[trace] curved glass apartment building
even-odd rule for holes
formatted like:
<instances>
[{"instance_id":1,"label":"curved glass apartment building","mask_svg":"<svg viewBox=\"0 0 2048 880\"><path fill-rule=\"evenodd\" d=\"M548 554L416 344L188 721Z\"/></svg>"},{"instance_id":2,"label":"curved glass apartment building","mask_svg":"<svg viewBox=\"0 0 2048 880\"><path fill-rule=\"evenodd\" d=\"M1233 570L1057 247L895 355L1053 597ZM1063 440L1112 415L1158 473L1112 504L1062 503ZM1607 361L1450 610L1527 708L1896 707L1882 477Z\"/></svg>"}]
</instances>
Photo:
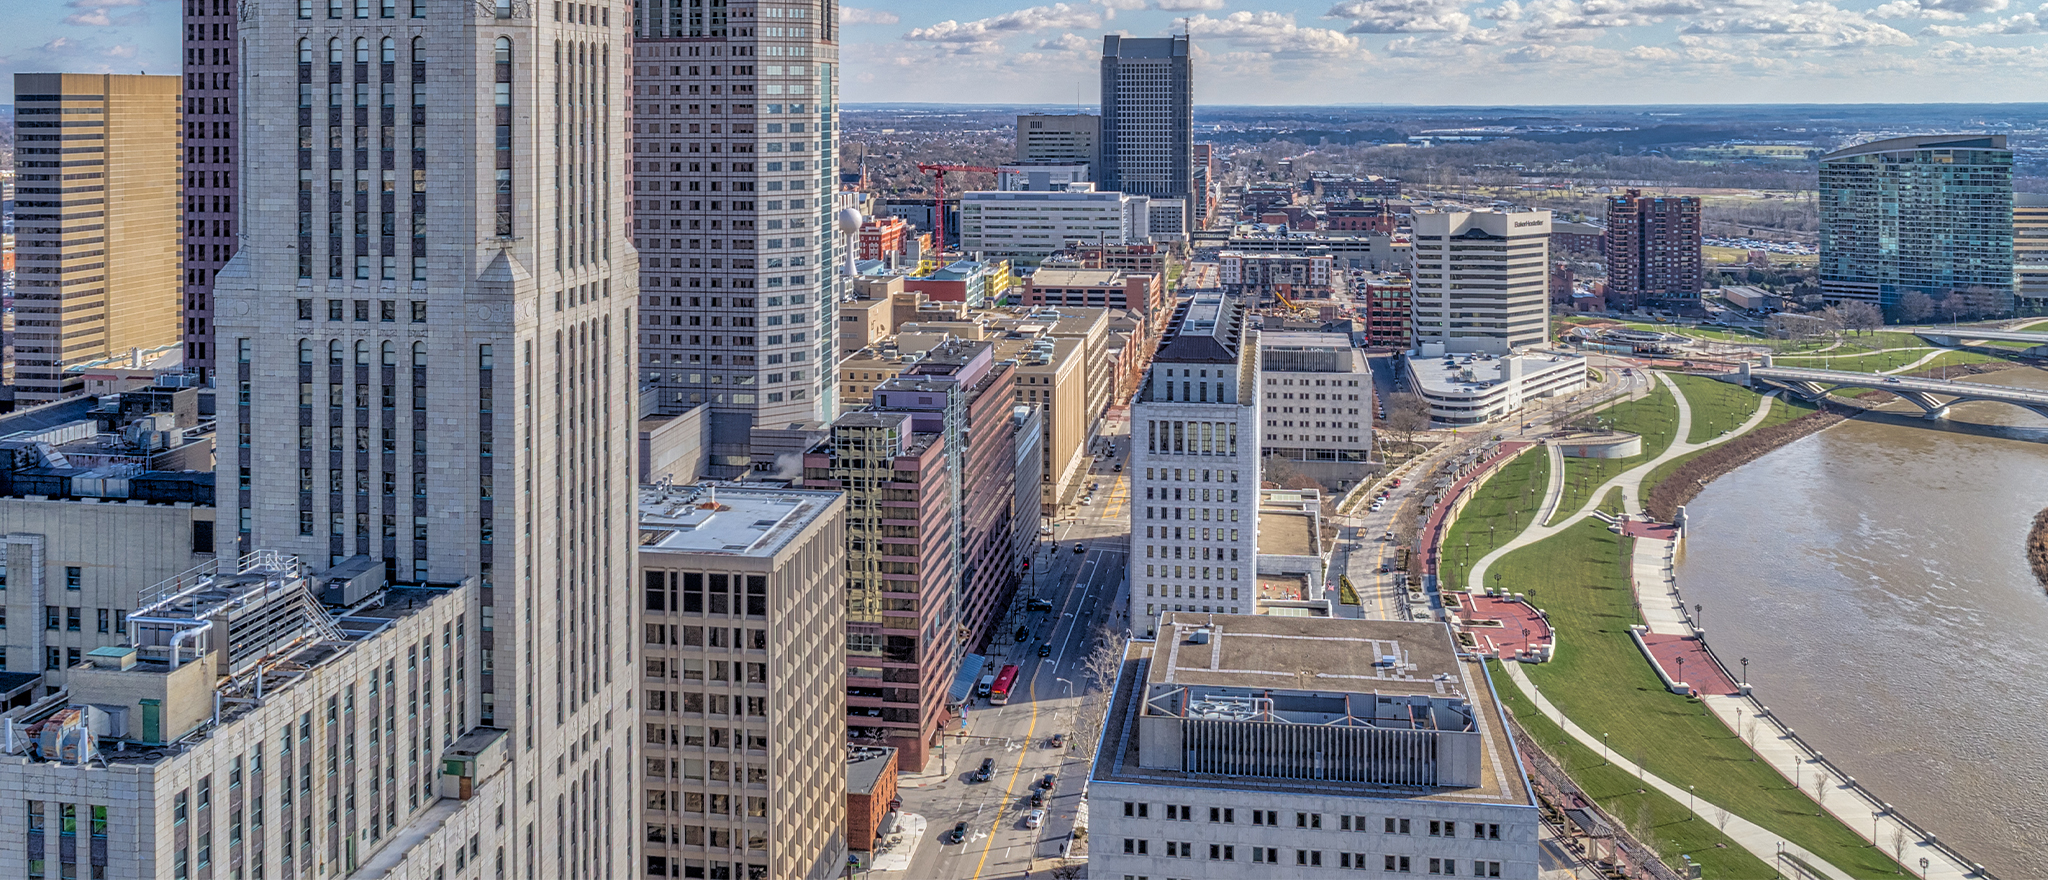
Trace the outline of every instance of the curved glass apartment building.
<instances>
[{"instance_id":1,"label":"curved glass apartment building","mask_svg":"<svg viewBox=\"0 0 2048 880\"><path fill-rule=\"evenodd\" d=\"M2004 135L1928 135L1881 140L1842 149L1821 157L1819 170L1821 259L1819 273L1823 295L1830 300L1863 300L1894 311L1902 295L1915 291L1939 301L1958 291L1973 298L1973 311L2008 315L2013 309L2013 214L2012 157Z\"/></svg>"}]
</instances>

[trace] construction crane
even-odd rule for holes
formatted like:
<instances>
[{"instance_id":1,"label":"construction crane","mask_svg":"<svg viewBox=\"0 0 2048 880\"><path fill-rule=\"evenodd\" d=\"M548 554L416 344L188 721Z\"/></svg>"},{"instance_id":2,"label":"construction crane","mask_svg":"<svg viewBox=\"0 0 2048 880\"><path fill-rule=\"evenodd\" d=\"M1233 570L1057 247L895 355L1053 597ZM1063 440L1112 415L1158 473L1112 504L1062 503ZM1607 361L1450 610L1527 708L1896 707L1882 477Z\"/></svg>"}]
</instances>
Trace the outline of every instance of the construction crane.
<instances>
[{"instance_id":1,"label":"construction crane","mask_svg":"<svg viewBox=\"0 0 2048 880\"><path fill-rule=\"evenodd\" d=\"M936 179L936 194L934 210L935 240L935 253L945 253L945 223L944 206L946 194L945 185L945 176L948 171L998 173L998 169L992 167L948 164L929 164L921 163L916 166L920 172L933 174Z\"/></svg>"}]
</instances>

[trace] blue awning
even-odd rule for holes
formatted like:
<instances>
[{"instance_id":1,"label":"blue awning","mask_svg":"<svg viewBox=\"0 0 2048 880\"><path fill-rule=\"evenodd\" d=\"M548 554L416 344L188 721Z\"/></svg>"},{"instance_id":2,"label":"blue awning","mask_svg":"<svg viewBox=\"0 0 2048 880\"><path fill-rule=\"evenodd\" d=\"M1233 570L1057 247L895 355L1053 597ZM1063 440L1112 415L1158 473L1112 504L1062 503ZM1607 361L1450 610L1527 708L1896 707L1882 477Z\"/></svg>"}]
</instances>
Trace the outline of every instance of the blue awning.
<instances>
[{"instance_id":1,"label":"blue awning","mask_svg":"<svg viewBox=\"0 0 2048 880\"><path fill-rule=\"evenodd\" d=\"M964 703L970 696L983 668L987 665L987 659L984 655L967 654L962 660L954 681L948 693L948 705L958 705Z\"/></svg>"}]
</instances>

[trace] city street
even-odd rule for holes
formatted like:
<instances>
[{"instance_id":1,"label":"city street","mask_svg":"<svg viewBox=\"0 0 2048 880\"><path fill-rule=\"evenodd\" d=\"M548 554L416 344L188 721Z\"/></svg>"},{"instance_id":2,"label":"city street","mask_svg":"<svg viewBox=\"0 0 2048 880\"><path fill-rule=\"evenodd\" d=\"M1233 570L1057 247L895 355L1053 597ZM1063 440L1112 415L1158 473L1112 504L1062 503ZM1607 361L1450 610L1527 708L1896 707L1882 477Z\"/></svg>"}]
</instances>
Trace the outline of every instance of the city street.
<instances>
[{"instance_id":1,"label":"city street","mask_svg":"<svg viewBox=\"0 0 2048 880\"><path fill-rule=\"evenodd\" d=\"M948 733L926 774L904 774L900 790L904 811L925 817L924 830L906 871L868 872L875 877L944 878L1015 878L1062 855L1076 821L1086 777L1085 746L1070 741L1058 749L1048 744L1055 733L1071 736L1082 700L1107 698L1090 690L1084 667L1099 627L1109 621L1120 634L1126 625L1122 603L1128 541L1128 480L1112 468L1129 455L1121 425L1111 422L1104 440L1119 443L1118 455L1090 463L1093 503L1064 509L1054 525L1055 535L1043 542L1007 616L988 647L990 670L1016 663L1020 677L1008 705L998 707L973 697L963 723ZM1033 792L1048 772L1055 778L1042 827L1025 828ZM984 758L994 760L994 774L988 783L971 781ZM1027 603L1035 594L1054 603L1051 611L1027 611ZM965 843L953 841L952 832L958 822L968 823ZM1029 631L1022 642L1012 638L1020 625ZM1039 657L1041 645L1049 647L1049 656Z\"/></svg>"}]
</instances>

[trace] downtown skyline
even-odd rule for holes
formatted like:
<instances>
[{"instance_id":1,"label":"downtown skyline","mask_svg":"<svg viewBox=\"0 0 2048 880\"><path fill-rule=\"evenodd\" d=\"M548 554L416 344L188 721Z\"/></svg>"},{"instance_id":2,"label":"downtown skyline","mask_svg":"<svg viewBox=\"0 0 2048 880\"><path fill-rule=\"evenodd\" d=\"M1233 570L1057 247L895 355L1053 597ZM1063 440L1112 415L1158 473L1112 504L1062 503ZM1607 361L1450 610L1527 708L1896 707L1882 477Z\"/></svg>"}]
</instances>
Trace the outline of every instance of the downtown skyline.
<instances>
[{"instance_id":1,"label":"downtown skyline","mask_svg":"<svg viewBox=\"0 0 2048 880\"><path fill-rule=\"evenodd\" d=\"M877 0L843 9L847 102L1024 103L1097 103L1096 60L1101 34L1192 34L1194 63L1203 73L1197 104L1358 104L1815 103L1986 101L2030 97L2027 87L2048 67L2048 10L2006 0L1490 0L1342 0L1299 4L1282 0L1103 0L1038 4L999 0L921 4L898 0ZM27 71L176 73L179 68L179 7L165 0L22 0L0 53L0 82ZM982 86L974 95L933 90L930 83L966 77ZM1614 78L1620 69L1660 74Z\"/></svg>"}]
</instances>

